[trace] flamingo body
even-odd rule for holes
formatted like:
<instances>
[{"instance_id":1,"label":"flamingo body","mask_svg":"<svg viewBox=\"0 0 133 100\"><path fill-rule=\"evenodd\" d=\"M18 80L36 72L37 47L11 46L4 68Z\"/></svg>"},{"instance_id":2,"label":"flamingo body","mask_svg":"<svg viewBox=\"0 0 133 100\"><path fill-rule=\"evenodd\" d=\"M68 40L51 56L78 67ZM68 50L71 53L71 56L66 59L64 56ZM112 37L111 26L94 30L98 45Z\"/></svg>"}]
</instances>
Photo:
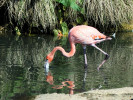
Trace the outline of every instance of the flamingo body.
<instances>
[{"instance_id":1,"label":"flamingo body","mask_svg":"<svg viewBox=\"0 0 133 100\"><path fill-rule=\"evenodd\" d=\"M69 41L75 43L79 43L83 45L86 45L95 44L105 40L106 38L106 36L101 33L96 29L94 27L83 25L79 25L81 26L76 26L71 29L69 33Z\"/></svg>"},{"instance_id":2,"label":"flamingo body","mask_svg":"<svg viewBox=\"0 0 133 100\"><path fill-rule=\"evenodd\" d=\"M45 66L46 67L50 68L49 67L49 63L53 60L55 52L58 50L60 50L64 56L69 57L73 56L74 55L76 51L75 44L78 43L82 44L83 46L84 51L85 63L87 66L86 50L86 45L90 45L94 47L99 50L106 55L105 59L99 67L99 69L102 64L103 66L103 64L108 58L109 57L107 53L102 50L95 45L96 44L106 40L111 40L111 38L106 36L98 31L96 28L90 26L82 25L78 25L80 26L76 26L72 28L69 32L69 36L68 36L71 48L70 52L66 52L62 47L58 46L53 49L47 56L46 58L47 60Z\"/></svg>"}]
</instances>

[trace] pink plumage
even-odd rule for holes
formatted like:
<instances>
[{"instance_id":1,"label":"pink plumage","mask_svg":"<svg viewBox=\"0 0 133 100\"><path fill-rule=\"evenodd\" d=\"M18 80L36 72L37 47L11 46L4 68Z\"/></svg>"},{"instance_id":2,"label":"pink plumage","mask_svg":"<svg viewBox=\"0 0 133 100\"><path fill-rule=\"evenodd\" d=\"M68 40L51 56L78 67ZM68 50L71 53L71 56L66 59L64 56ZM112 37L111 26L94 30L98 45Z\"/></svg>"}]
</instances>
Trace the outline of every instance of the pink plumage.
<instances>
[{"instance_id":1,"label":"pink plumage","mask_svg":"<svg viewBox=\"0 0 133 100\"><path fill-rule=\"evenodd\" d=\"M75 53L76 52L75 43L81 43L79 44L83 45L84 53L85 62L85 66L87 66L86 48L86 45L90 45L101 51L105 56L105 58L103 62L99 65L98 69L100 68L109 57L109 55L101 49L96 46L95 44L99 43L106 40L111 40L111 38L106 36L98 31L96 28L90 26L82 25L78 25L80 26L76 26L72 28L69 32L69 36L68 36L71 48L70 52L66 52L62 47L58 46L53 49L47 56L46 58L47 60L45 66L47 68L49 68L49 64L53 59L56 51L59 50L61 51L64 56L68 57L72 57Z\"/></svg>"},{"instance_id":2,"label":"pink plumage","mask_svg":"<svg viewBox=\"0 0 133 100\"><path fill-rule=\"evenodd\" d=\"M71 29L69 33L69 41L76 43L85 44L87 45L94 44L98 43L107 39L110 39L108 38L103 34L99 32L96 28L90 26L82 25L78 25L80 26L76 26Z\"/></svg>"}]
</instances>

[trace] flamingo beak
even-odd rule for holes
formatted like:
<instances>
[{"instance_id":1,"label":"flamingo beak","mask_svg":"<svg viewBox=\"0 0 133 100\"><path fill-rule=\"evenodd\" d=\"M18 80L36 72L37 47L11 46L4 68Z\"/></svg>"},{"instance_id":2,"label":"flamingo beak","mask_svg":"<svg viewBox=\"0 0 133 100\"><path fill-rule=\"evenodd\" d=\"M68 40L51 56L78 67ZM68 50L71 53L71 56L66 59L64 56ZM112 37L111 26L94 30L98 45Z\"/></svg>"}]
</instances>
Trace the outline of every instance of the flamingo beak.
<instances>
[{"instance_id":1,"label":"flamingo beak","mask_svg":"<svg viewBox=\"0 0 133 100\"><path fill-rule=\"evenodd\" d=\"M107 37L106 40L111 40L112 38L111 37Z\"/></svg>"},{"instance_id":2,"label":"flamingo beak","mask_svg":"<svg viewBox=\"0 0 133 100\"><path fill-rule=\"evenodd\" d=\"M45 74L48 75L49 69L49 64L48 60L46 60L44 66L45 70Z\"/></svg>"}]
</instances>

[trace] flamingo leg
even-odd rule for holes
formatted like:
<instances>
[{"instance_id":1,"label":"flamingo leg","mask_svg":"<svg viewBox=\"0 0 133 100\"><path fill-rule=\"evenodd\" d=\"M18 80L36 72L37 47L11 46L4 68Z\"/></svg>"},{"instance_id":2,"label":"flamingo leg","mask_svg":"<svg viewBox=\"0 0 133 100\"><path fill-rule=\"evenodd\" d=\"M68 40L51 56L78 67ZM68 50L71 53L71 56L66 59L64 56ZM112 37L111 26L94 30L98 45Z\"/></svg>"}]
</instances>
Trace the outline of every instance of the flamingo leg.
<instances>
[{"instance_id":1,"label":"flamingo leg","mask_svg":"<svg viewBox=\"0 0 133 100\"><path fill-rule=\"evenodd\" d=\"M100 67L106 62L109 57L109 55L101 49L94 44L91 45L100 51L105 55L105 57L101 64L99 65L97 69L98 69L99 72Z\"/></svg>"},{"instance_id":2,"label":"flamingo leg","mask_svg":"<svg viewBox=\"0 0 133 100\"><path fill-rule=\"evenodd\" d=\"M85 67L84 67L86 70L87 66L87 60L86 51L86 47L87 46L83 45L84 55Z\"/></svg>"}]
</instances>

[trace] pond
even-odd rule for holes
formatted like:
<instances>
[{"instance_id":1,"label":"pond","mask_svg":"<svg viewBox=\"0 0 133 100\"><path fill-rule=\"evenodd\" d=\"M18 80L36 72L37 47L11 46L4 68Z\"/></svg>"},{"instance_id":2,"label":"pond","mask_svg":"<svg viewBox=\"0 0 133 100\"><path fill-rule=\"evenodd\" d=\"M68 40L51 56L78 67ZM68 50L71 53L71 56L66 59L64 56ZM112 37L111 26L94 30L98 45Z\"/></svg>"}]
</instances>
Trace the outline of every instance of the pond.
<instances>
[{"instance_id":1,"label":"pond","mask_svg":"<svg viewBox=\"0 0 133 100\"><path fill-rule=\"evenodd\" d=\"M31 97L39 94L54 93L69 93L69 88L65 87L61 89L54 89L53 87L54 85L50 85L46 80L45 72L44 68L45 58L46 56L54 47L59 45L63 47L66 51L70 51L70 47L69 42L65 37L60 39L52 36L42 35L44 36L34 36L30 37L22 36L18 37L14 36L0 36L0 92L0 96L1 100L27 100ZM84 59L82 46L80 44L76 44L76 52L73 57L69 58L63 56L60 51L56 52L54 59L50 65L50 73L53 78L55 86L56 85L61 85L61 82L68 80L73 81L75 86L74 89L74 94L95 89L107 89L114 88L129 87L129 86L133 87L133 33L127 32L125 33L117 33L115 38L110 41L106 41L96 45L99 47L110 55L110 57L106 63L102 66L99 72L97 70L98 65L103 61L104 55L99 51L91 46L87 46L87 51L88 67L87 72L84 68Z\"/></svg>"}]
</instances>

